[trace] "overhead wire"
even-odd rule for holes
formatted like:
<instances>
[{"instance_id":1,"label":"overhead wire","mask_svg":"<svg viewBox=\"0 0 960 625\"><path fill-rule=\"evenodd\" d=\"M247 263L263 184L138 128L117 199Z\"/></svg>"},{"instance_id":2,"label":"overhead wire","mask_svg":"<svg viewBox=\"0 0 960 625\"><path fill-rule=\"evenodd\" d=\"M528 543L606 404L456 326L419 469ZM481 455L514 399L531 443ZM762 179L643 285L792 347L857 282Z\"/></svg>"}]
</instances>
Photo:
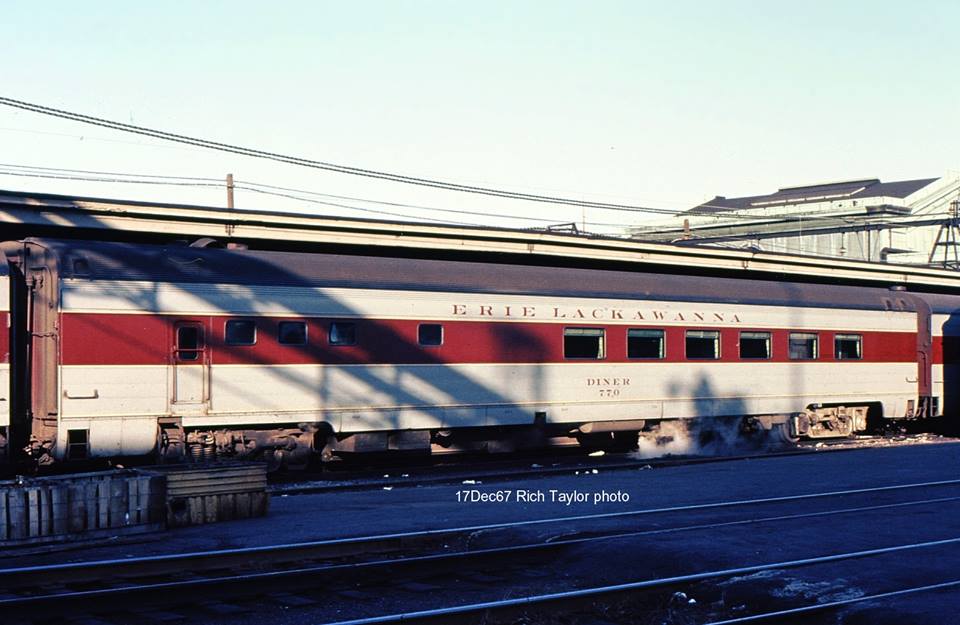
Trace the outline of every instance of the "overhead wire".
<instances>
[{"instance_id":1,"label":"overhead wire","mask_svg":"<svg viewBox=\"0 0 960 625\"><path fill-rule=\"evenodd\" d=\"M106 175L120 177L131 177L165 179L188 180L218 182L222 183L224 179L220 178L187 176L177 176L135 173L111 172L77 169L63 168L13 164L9 163L0 163L0 167L31 171L43 171L76 173L99 175Z\"/></svg>"},{"instance_id":2,"label":"overhead wire","mask_svg":"<svg viewBox=\"0 0 960 625\"><path fill-rule=\"evenodd\" d=\"M347 210L408 220L417 220L454 225L477 227L489 226L489 224L419 216L314 199L277 191L284 190L302 194L364 202L395 207L460 215L530 222L541 224L543 228L556 223L552 220L518 215L510 215L434 207L336 195L249 181L238 180L234 188L277 197ZM126 173L6 164L0 163L0 175L77 181L212 188L222 188L225 182L218 178ZM730 216L719 214L717 220L726 220L730 217L738 217L743 220L762 221L777 219L811 223L819 221L836 220L837 216L824 216L789 214L756 216L739 215ZM629 224L591 221L576 221L586 226L608 228L629 228ZM871 222L870 226L891 227L910 223ZM109 175L109 178L80 175L67 175L72 172ZM925 213L924 217L948 215L949 211ZM738 238L748 239L751 233L742 233ZM4 168L19 168L23 171L4 171ZM638 229L633 236L642 236L644 232ZM47 171L52 173L29 173L34 170ZM650 227L649 232L655 232L663 228ZM695 235L689 240L694 241L699 237ZM149 181L141 178L154 178Z\"/></svg>"},{"instance_id":3,"label":"overhead wire","mask_svg":"<svg viewBox=\"0 0 960 625\"><path fill-rule=\"evenodd\" d=\"M107 178L84 176L60 175L52 173L48 174L4 171L0 165L0 175L65 180L72 180L88 182L101 182L135 184L160 185L217 188L223 188L223 182L218 179L216 183L208 182L181 182L174 180L141 180L122 178ZM398 217L410 217L396 213L327 202L322 202L315 200L261 190L243 185L235 185L234 188L281 197L285 197L302 201L333 206L345 209ZM453 223L443 220L436 220L425 216L419 219L447 223ZM478 224L458 223L455 225L480 225Z\"/></svg>"},{"instance_id":4,"label":"overhead wire","mask_svg":"<svg viewBox=\"0 0 960 625\"><path fill-rule=\"evenodd\" d=\"M516 192L493 188L461 184L344 165L292 156L202 139L114 121L0 96L0 104L45 115L184 144L329 171L445 190L472 193L509 199L539 202L603 210L634 212L672 216L706 217L707 215L651 207L597 202ZM767 221L773 219L781 219L810 222L837 218L826 215L778 214L772 215L742 215L735 212L727 213L720 212L712 214L719 220Z\"/></svg>"},{"instance_id":5,"label":"overhead wire","mask_svg":"<svg viewBox=\"0 0 960 625\"><path fill-rule=\"evenodd\" d=\"M352 201L360 201L374 204L461 215L477 216L489 218L547 223L554 223L553 220L543 218L476 211L442 208L413 204L344 196L253 182L239 179L237 183L268 189L286 191L302 194ZM607 227L626 228L629 224L619 223L584 221L586 225ZM285 197L294 197L282 194L276 194ZM297 197L293 199L306 199ZM333 202L332 205L339 206Z\"/></svg>"},{"instance_id":6,"label":"overhead wire","mask_svg":"<svg viewBox=\"0 0 960 625\"><path fill-rule=\"evenodd\" d=\"M245 185L235 185L234 188L272 196L287 198L305 202L351 210L367 213L399 217L410 219L411 216L393 212L353 206L301 197L274 191L269 191ZM448 220L429 218L431 217L418 217L420 219L436 223L440 223L465 226L480 226L481 224L462 222L452 222Z\"/></svg>"},{"instance_id":7,"label":"overhead wire","mask_svg":"<svg viewBox=\"0 0 960 625\"><path fill-rule=\"evenodd\" d=\"M0 170L0 175L35 178L70 180L92 182L103 182L127 184L137 184L160 185L195 187L223 187L222 183L217 184L213 183L199 182L180 182L160 180L136 180L120 178L97 178L86 176L79 176L33 173L23 172L13 172Z\"/></svg>"},{"instance_id":8,"label":"overhead wire","mask_svg":"<svg viewBox=\"0 0 960 625\"><path fill-rule=\"evenodd\" d=\"M0 163L0 174L6 175L87 181L152 184L163 184L152 180L123 180L118 177L181 181L206 181L213 184L169 183L178 186L220 187L224 184L222 179L209 177L179 176L77 169ZM434 212L482 217L490 219L503 219L550 224L553 220L527 216L443 208L407 203L339 195L238 179L234 187L256 192L261 192L252 187L322 197ZM787 219L805 221L833 219L836 217L792 214L752 215L716 213L712 215L721 221L732 218L747 220ZM310 202L317 204L390 216L410 218L410 216L387 211L378 211L331 202ZM586 225L599 227L622 228L629 227L628 223L581 221ZM29 172L36 171L65 172L57 175L36 173L4 172L2 168L14 168ZM301 201L311 201L306 198L282 193L266 194ZM114 178L96 178L81 176L69 176L68 173L91 174L109 176ZM458 225L482 225L475 223L459 222Z\"/></svg>"},{"instance_id":9,"label":"overhead wire","mask_svg":"<svg viewBox=\"0 0 960 625\"><path fill-rule=\"evenodd\" d=\"M480 227L488 224L473 222L456 221L419 216L361 207L334 202L315 200L297 195L266 190L286 190L297 193L420 210L479 217L531 222L548 225L556 222L547 219L517 215L509 215L443 208L342 196L248 181L238 180L234 188L277 197L371 214L383 215L409 220L422 220L437 223ZM130 184L161 185L188 187L221 188L225 185L221 179L205 177L167 176L148 174L129 174L118 172L103 172L62 168L41 167L0 164L0 175L51 179ZM829 216L795 215L753 216L740 215L741 219L750 220L787 219L811 223L815 221L837 219ZM629 224L608 222L578 221L586 226L610 228L628 228ZM36 169L62 173L44 173L12 172L2 170L10 167L19 167L27 170ZM100 173L112 176L111 178L67 175L66 171L96 174ZM874 222L874 226L894 226L894 222ZM158 180L129 179L116 176L156 178ZM925 213L925 217L949 214L947 212ZM181 182L183 180L212 181L208 182ZM748 237L750 233L744 233L741 237ZM727 216L718 216L721 220Z\"/></svg>"},{"instance_id":10,"label":"overhead wire","mask_svg":"<svg viewBox=\"0 0 960 625\"><path fill-rule=\"evenodd\" d=\"M380 210L372 209L313 199L286 193L255 188L247 184L235 184L235 188L273 196L281 197L323 205L358 211L402 217L410 219L409 215ZM425 207L398 204L398 206L406 206L420 210L436 211L440 212L479 216L489 218L493 217L501 219L534 222L548 225L556 222L546 219L522 216L494 215L486 213L471 211ZM482 227L488 224L472 222L460 222L422 217L417 219L428 219L433 222ZM625 224L594 222L582 222L591 226L601 226L623 228ZM360 199L360 201L389 204L389 203Z\"/></svg>"},{"instance_id":11,"label":"overhead wire","mask_svg":"<svg viewBox=\"0 0 960 625\"><path fill-rule=\"evenodd\" d=\"M338 198L431 211L436 211L460 214L537 222L548 226L553 222L544 219L519 216L493 215L487 213L431 207L340 196L249 181L238 181L234 188L257 193L365 213L397 217L408 220L413 219L455 225L481 227L486 224L474 222L452 221L421 216L413 217L407 214L361 207L334 202L318 200L288 193L279 193L281 189L315 196ZM166 185L217 188L223 187L223 182L215 178L176 176L167 176L148 174L129 174L118 172L102 172L61 168L24 166L0 163L0 175L8 175L99 182ZM53 174L37 174L2 171L6 167L19 167L25 169L35 169L56 172L75 172L95 174L101 173L113 176L142 177L156 178L161 180L141 180L121 178L106 178ZM623 227L624 224L593 222L583 222L587 225L596 226ZM201 181L206 180L216 182L180 182L184 179ZM948 213L949 212L926 213L925 217ZM888 221L872 225L894 225ZM750 235L746 233L737 238L747 239ZM715 246L724 242L710 242ZM691 241L697 241L695 235Z\"/></svg>"},{"instance_id":12,"label":"overhead wire","mask_svg":"<svg viewBox=\"0 0 960 625\"><path fill-rule=\"evenodd\" d=\"M374 215L380 215L407 221L425 221L434 223L474 227L489 227L489 224L472 221L457 221L369 208L335 202L312 199L303 195L340 199L418 210L499 219L533 222L542 225L531 228L548 228L556 222L546 219L516 215L512 216L474 211L442 208L337 195L237 179L234 188L261 194ZM225 182L219 178L125 173L0 163L0 175L95 182L214 188L222 188ZM831 219L836 220L837 216L789 215L739 216L744 219L756 220L781 219L812 222ZM628 224L607 222L577 221L585 226L597 227L626 228ZM868 224L877 227L891 227L910 224L885 221ZM928 218L941 215L950 215L947 211L926 213L921 216ZM737 240L748 240L750 233L742 233ZM635 231L634 236L642 236L643 231ZM695 235L688 241L695 242L699 237ZM21 171L4 171L15 167ZM717 215L721 220L727 215ZM91 175L69 175L74 173ZM720 242L711 241L712 246ZM280 193L287 190L294 193Z\"/></svg>"},{"instance_id":13,"label":"overhead wire","mask_svg":"<svg viewBox=\"0 0 960 625\"><path fill-rule=\"evenodd\" d=\"M553 220L534 217L442 208L337 195L237 179L233 188L279 197L350 210L410 219L424 219L434 222L460 225L481 226L485 224L470 222L456 222L393 212L366 208L334 202L317 200L279 191L289 191L294 193L426 211L482 217L489 219L515 220L543 224L552 224ZM94 182L159 185L219 188L224 186L224 181L218 178L110 172L52 167L43 167L0 163L0 175ZM591 222L581 222L587 225L601 227L624 228L627 223ZM108 178L90 176L98 174L112 177ZM5 171L10 168L17 168L21 171ZM209 182L182 182L186 181L211 181ZM73 173L92 175L69 175Z\"/></svg>"},{"instance_id":14,"label":"overhead wire","mask_svg":"<svg viewBox=\"0 0 960 625\"><path fill-rule=\"evenodd\" d=\"M40 114L179 143L247 156L340 173L450 191L476 194L502 198L597 209L672 215L677 213L673 210L634 205L605 203L569 198L524 193L489 187L476 186L345 165L293 156L230 144L128 124L0 96L0 104Z\"/></svg>"}]
</instances>

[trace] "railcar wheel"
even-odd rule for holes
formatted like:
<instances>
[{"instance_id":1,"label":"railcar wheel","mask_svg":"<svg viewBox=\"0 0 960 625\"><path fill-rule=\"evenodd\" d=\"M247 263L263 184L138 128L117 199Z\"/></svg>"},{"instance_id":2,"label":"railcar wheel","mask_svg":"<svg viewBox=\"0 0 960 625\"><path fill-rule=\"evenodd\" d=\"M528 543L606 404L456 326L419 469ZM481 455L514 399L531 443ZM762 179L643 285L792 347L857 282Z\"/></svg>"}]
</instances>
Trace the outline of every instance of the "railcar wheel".
<instances>
[{"instance_id":1,"label":"railcar wheel","mask_svg":"<svg viewBox=\"0 0 960 625\"><path fill-rule=\"evenodd\" d=\"M799 437L792 434L790 430L790 423L778 423L773 425L770 431L771 439L778 444L788 446L794 446L800 441Z\"/></svg>"}]
</instances>

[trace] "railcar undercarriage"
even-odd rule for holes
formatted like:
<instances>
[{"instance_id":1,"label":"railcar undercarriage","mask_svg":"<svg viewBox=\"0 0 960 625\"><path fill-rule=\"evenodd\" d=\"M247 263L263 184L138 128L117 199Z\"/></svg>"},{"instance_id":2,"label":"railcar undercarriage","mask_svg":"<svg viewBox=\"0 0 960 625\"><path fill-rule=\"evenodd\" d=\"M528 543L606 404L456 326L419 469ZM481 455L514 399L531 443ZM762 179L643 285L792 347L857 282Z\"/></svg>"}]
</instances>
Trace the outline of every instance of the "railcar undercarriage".
<instances>
[{"instance_id":1,"label":"railcar undercarriage","mask_svg":"<svg viewBox=\"0 0 960 625\"><path fill-rule=\"evenodd\" d=\"M301 469L313 459L328 462L369 454L408 454L437 455L467 453L507 453L550 448L579 446L592 451L640 452L651 453L655 450L673 454L720 453L740 447L789 444L805 439L844 438L874 430L881 431L890 419L883 419L881 406L875 402L859 405L835 405L813 404L801 413L685 419L630 420L571 424L548 424L542 421L527 426L473 427L427 430L376 431L338 434L327 424L294 424L273 429L226 429L181 431L173 424L161 424L160 456L166 461L198 462L226 458L266 461L271 468Z\"/></svg>"}]
</instances>

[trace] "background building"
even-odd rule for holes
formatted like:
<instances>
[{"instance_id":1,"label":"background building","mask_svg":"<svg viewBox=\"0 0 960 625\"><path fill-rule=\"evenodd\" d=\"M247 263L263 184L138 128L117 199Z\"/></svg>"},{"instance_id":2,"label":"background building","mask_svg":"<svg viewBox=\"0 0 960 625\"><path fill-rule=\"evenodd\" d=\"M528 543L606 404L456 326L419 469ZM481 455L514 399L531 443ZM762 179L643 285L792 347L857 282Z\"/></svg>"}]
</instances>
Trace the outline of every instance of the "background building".
<instances>
[{"instance_id":1,"label":"background building","mask_svg":"<svg viewBox=\"0 0 960 625\"><path fill-rule=\"evenodd\" d=\"M943 177L886 182L875 179L862 179L782 188L771 194L732 198L718 196L664 222L633 228L630 235L638 239L736 247L753 247L765 251L841 257L857 260L912 264L960 265L958 257L957 213L960 202L960 174L954 172Z\"/></svg>"}]
</instances>

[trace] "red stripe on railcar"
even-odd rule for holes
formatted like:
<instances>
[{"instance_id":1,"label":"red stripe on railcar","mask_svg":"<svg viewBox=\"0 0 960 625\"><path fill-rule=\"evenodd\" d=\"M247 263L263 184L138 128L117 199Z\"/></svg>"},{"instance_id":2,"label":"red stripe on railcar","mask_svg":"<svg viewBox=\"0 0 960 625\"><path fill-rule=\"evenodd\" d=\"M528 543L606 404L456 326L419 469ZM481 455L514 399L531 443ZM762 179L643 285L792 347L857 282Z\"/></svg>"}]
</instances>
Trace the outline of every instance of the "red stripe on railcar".
<instances>
[{"instance_id":1,"label":"red stripe on railcar","mask_svg":"<svg viewBox=\"0 0 960 625\"><path fill-rule=\"evenodd\" d=\"M444 321L444 343L438 347L421 347L417 341L418 320L347 320L357 326L358 344L348 346L330 346L327 336L331 319L275 318L257 318L257 344L250 346L225 345L223 339L226 317L195 317L78 313L63 313L61 320L62 336L62 363L66 365L139 365L168 363L171 355L174 323L187 320L201 323L206 329L211 362L215 364L379 364L544 363L577 362L563 357L563 333L565 327L594 327L606 329L606 362L685 362L685 331L696 327L629 326L662 329L666 332L666 357L661 360L635 360L626 358L628 326L623 325ZM916 353L916 335L910 332L850 332L863 335L863 359L855 362L914 362ZM787 359L789 329L761 330L772 334L773 358L766 360L740 360L737 347L740 332L751 328L724 328L720 330L721 356L716 362L800 362ZM292 320L308 323L308 345L282 345L277 342L278 322ZM834 331L820 331L820 361L834 361Z\"/></svg>"},{"instance_id":2,"label":"red stripe on railcar","mask_svg":"<svg viewBox=\"0 0 960 625\"><path fill-rule=\"evenodd\" d=\"M161 364L169 362L172 349L171 341L174 318L152 315L123 315L62 313L60 322L61 332L61 364L120 365Z\"/></svg>"}]
</instances>

